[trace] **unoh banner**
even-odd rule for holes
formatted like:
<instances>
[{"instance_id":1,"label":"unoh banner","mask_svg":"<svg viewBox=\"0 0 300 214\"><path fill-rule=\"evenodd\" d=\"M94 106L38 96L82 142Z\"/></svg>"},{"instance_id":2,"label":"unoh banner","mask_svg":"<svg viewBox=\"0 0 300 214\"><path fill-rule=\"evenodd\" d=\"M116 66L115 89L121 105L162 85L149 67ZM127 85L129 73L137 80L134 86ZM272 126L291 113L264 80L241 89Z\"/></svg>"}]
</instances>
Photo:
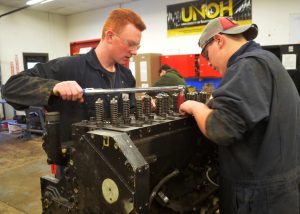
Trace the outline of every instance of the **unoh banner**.
<instances>
[{"instance_id":1,"label":"unoh banner","mask_svg":"<svg viewBox=\"0 0 300 214\"><path fill-rule=\"evenodd\" d=\"M222 1L218 0L197 0L199 1L194 1L177 4L169 5L167 7L167 15L168 37L181 36L188 35L201 34L206 24L212 19L223 16L230 16L241 25L248 24L252 23L252 4L251 0L226 0Z\"/></svg>"}]
</instances>

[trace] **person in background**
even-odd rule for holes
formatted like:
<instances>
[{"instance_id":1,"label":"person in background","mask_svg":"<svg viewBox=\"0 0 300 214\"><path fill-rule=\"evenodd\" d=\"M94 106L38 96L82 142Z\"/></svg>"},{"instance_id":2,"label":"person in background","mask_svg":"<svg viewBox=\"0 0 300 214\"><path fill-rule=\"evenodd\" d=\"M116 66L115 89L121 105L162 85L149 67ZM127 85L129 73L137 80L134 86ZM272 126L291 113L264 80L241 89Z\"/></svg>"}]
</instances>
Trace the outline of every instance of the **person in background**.
<instances>
[{"instance_id":1,"label":"person in background","mask_svg":"<svg viewBox=\"0 0 300 214\"><path fill-rule=\"evenodd\" d=\"M153 84L152 87L156 87L173 86L177 86L181 85L186 86L186 83L184 79L178 71L172 68L168 65L166 64L164 64L160 67L159 72L160 79ZM152 110L155 111L157 107L156 104L156 97L155 97L158 93L153 92L149 92L148 95L152 97L151 102ZM170 96L169 101L171 104L172 100L171 95L173 93L168 93L169 97Z\"/></svg>"},{"instance_id":2,"label":"person in background","mask_svg":"<svg viewBox=\"0 0 300 214\"><path fill-rule=\"evenodd\" d=\"M292 80L277 57L270 52L263 50L259 44L253 41L259 32L255 24L241 26L227 17L220 17L210 21L205 28L199 40L199 45L202 49L202 54L209 62L213 68L224 74L219 86L212 94L212 99L206 104L193 101L186 101L180 107L180 113L193 115L202 133L210 140L219 146L220 182L220 212L226 214L246 214L250 213L265 214L300 213L300 207L299 180L300 170L300 102L297 90Z\"/></svg>"},{"instance_id":3,"label":"person in background","mask_svg":"<svg viewBox=\"0 0 300 214\"><path fill-rule=\"evenodd\" d=\"M152 85L154 86L152 87L168 86L187 85L184 79L180 74L180 73L166 64L163 64L159 70L159 73L160 79Z\"/></svg>"},{"instance_id":4,"label":"person in background","mask_svg":"<svg viewBox=\"0 0 300 214\"><path fill-rule=\"evenodd\" d=\"M101 88L105 89L135 87L135 80L130 70L122 65L127 64L131 56L136 55L139 48L142 34L146 27L140 16L131 10L123 8L119 8L111 11L103 27L101 41L96 48L83 55L79 55L54 59L44 64L37 64L34 68L26 70L17 75L13 76L7 81L2 90L2 94L4 99L17 110L21 110L31 106L44 106L49 111L56 111L60 112L61 118L61 141L67 141L71 139L71 124L95 116L95 102L100 96L104 102L104 111L106 118L109 114L109 104L111 97L107 95L83 97L83 88ZM119 101L120 101L122 94L117 94Z\"/></svg>"}]
</instances>

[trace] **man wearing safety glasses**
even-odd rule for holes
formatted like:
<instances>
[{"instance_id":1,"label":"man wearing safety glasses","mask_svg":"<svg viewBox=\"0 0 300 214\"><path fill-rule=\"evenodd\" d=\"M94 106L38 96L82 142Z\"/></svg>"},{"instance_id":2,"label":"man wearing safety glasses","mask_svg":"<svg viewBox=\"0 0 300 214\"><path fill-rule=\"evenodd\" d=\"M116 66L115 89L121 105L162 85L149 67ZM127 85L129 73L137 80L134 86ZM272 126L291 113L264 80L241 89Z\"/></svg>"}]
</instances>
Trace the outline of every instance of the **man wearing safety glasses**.
<instances>
[{"instance_id":1,"label":"man wearing safety glasses","mask_svg":"<svg viewBox=\"0 0 300 214\"><path fill-rule=\"evenodd\" d=\"M119 8L111 11L103 27L102 32L101 40L97 47L91 50L86 54L69 57L65 57L52 60L44 64L37 64L34 68L26 70L17 75L11 77L6 83L2 91L4 99L16 109L23 109L29 106L45 106L48 111L59 111L61 114L61 141L71 140L71 124L83 120L95 115L95 102L98 96L87 97L83 98L83 88L103 88L105 89L135 87L135 80L130 70L123 66L128 62L131 56L136 55L140 46L141 36L146 27L140 16L131 10L123 8ZM108 95L99 95L103 100L105 117L109 117L109 104L111 97ZM118 99L121 99L121 94L118 94Z\"/></svg>"},{"instance_id":2,"label":"man wearing safety glasses","mask_svg":"<svg viewBox=\"0 0 300 214\"><path fill-rule=\"evenodd\" d=\"M205 104L194 101L186 101L180 107L181 114L189 114L193 115L202 133L210 140L219 145L220 173L220 191L221 213L231 214L238 213L244 214L251 213L259 214L264 213L276 214L289 213L299 213L300 206L299 202L300 130L300 106L299 97L296 87L281 63L275 55L262 49L260 45L252 40L256 38L259 30L255 24L241 26L227 17L220 17L210 21L205 28L199 40L199 45L202 50L202 55L208 60L210 65L224 75L219 87L212 93L212 98Z\"/></svg>"}]
</instances>

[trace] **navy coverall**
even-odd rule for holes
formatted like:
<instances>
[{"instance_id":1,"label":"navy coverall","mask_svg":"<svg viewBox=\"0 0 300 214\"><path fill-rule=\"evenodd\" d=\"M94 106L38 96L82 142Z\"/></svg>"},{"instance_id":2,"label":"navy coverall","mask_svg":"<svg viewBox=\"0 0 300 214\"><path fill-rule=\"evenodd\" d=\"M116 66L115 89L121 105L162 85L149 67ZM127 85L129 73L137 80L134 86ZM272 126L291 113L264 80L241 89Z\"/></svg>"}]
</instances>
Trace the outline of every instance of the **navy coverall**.
<instances>
[{"instance_id":1,"label":"navy coverall","mask_svg":"<svg viewBox=\"0 0 300 214\"><path fill-rule=\"evenodd\" d=\"M206 123L206 130L209 138L219 145L220 171L220 184L221 212L228 214L249 214L281 214L285 213L294 214L299 213L299 189L300 131L300 104L298 92L292 80L276 56L262 49L259 44L251 41L241 47L229 60L226 73L219 86L212 94L213 98L207 105L214 110L209 116Z\"/></svg>"},{"instance_id":2,"label":"navy coverall","mask_svg":"<svg viewBox=\"0 0 300 214\"><path fill-rule=\"evenodd\" d=\"M95 106L94 102L100 97L104 100L105 117L109 117L109 103L112 95L89 96L84 98L85 102L82 104L76 101L64 101L57 96L51 95L53 87L60 81L65 81L74 80L83 88L101 88L106 89L135 87L135 80L130 70L119 64L116 64L115 80L112 84L109 77L109 72L105 70L99 62L94 49L92 50L86 54L60 58L52 60L47 63L41 64L37 64L34 68L26 70L17 75L11 77L6 83L2 90L3 98L16 109L20 110L30 106L45 106L48 111L59 111L61 116L61 141L67 141L71 139L71 124L95 116ZM116 94L118 97L120 103L121 94Z\"/></svg>"}]
</instances>

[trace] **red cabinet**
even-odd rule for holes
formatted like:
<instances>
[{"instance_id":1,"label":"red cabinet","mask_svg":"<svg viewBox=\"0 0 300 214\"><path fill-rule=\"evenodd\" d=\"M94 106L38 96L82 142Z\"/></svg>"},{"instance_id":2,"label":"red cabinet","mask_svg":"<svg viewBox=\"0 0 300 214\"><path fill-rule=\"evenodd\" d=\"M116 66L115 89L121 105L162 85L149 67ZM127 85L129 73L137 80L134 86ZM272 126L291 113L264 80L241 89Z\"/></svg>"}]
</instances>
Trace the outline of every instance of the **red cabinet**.
<instances>
[{"instance_id":1,"label":"red cabinet","mask_svg":"<svg viewBox=\"0 0 300 214\"><path fill-rule=\"evenodd\" d=\"M72 42L70 44L70 55L74 55L87 53L91 48L96 48L100 41L100 39L92 39L90 40L84 40ZM124 65L124 66L128 68L129 68L129 62Z\"/></svg>"},{"instance_id":2,"label":"red cabinet","mask_svg":"<svg viewBox=\"0 0 300 214\"><path fill-rule=\"evenodd\" d=\"M94 48L96 48L98 44L100 41L100 39L93 39L89 40L84 40L72 42L70 44L70 55L74 55L82 53L86 53L89 49Z\"/></svg>"},{"instance_id":3,"label":"red cabinet","mask_svg":"<svg viewBox=\"0 0 300 214\"><path fill-rule=\"evenodd\" d=\"M198 59L199 55L193 54L188 54L184 55L167 55L161 56L161 65L166 64L175 69L185 78L193 78L198 77Z\"/></svg>"},{"instance_id":4,"label":"red cabinet","mask_svg":"<svg viewBox=\"0 0 300 214\"><path fill-rule=\"evenodd\" d=\"M202 78L220 78L222 77L221 73L220 73L212 68L212 67L208 65L208 61L201 55L200 54L199 61L199 77Z\"/></svg>"},{"instance_id":5,"label":"red cabinet","mask_svg":"<svg viewBox=\"0 0 300 214\"><path fill-rule=\"evenodd\" d=\"M219 72L215 70L210 66L208 65L208 61L203 57L199 54L184 54L182 55L165 55L161 56L161 65L163 64L167 64L178 71L184 78L221 78L222 76Z\"/></svg>"}]
</instances>

